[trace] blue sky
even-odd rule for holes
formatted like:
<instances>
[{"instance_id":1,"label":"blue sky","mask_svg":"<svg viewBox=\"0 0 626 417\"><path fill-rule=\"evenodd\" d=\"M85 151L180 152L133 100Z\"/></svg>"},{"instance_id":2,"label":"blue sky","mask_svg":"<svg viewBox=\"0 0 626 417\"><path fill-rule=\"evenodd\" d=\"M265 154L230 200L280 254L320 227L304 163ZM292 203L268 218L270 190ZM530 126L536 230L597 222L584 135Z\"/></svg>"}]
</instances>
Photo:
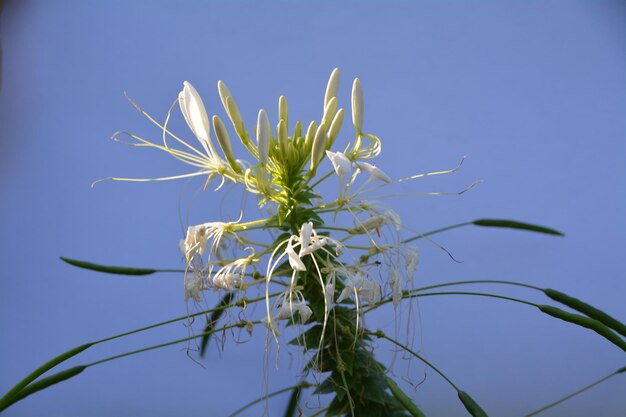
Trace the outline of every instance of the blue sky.
<instances>
[{"instance_id":1,"label":"blue sky","mask_svg":"<svg viewBox=\"0 0 626 417\"><path fill-rule=\"evenodd\" d=\"M460 197L413 195L389 200L408 226L421 232L481 217L511 218L550 226L567 233L564 239L513 231L466 228L437 236L436 241L464 263L455 263L436 246L421 242L422 262L415 278L423 285L461 279L508 279L564 290L624 319L626 200L626 6L616 1L354 2L180 2L8 1L0 17L3 75L0 97L0 198L2 278L0 282L1 392L50 357L79 344L186 313L181 276L115 277L74 269L58 261L60 255L109 264L177 269L183 265L176 247L186 225L236 216L219 194L199 191L203 181L136 184L109 182L90 188L91 181L108 176L159 176L186 173L187 167L167 156L116 144L108 138L119 129L158 139L159 132L124 99L125 92L161 121L187 79L200 91L210 112L223 115L215 85L220 78L229 85L249 126L262 106L274 117L278 95L286 95L295 119L319 118L326 80L334 66L342 69L341 104L348 108L351 78L359 76L365 91L367 129L383 139L383 153L375 163L393 177L448 168L467 155L461 172L397 188L398 193L460 190L479 178L482 184ZM590 332L557 322L525 307L483 299L438 297L420 302L420 350L479 401L491 415L523 415L624 365L624 353ZM229 338L224 353L214 347L202 369L177 346L103 365L12 407L5 415L102 416L224 415L264 392L290 385L296 369L287 358L264 379L264 332L259 328L250 342L239 345ZM545 415L550 416L620 416L626 413L624 376L611 381ZM414 363L416 380L426 381L410 393L427 415L465 416L451 389L433 373ZM184 325L175 325L96 347L71 363L77 364L188 335ZM177 111L172 127L192 138ZM272 415L280 415L285 397L271 402ZM508 294L543 300L528 292L507 290ZM375 324L394 323L390 313Z\"/></svg>"}]
</instances>

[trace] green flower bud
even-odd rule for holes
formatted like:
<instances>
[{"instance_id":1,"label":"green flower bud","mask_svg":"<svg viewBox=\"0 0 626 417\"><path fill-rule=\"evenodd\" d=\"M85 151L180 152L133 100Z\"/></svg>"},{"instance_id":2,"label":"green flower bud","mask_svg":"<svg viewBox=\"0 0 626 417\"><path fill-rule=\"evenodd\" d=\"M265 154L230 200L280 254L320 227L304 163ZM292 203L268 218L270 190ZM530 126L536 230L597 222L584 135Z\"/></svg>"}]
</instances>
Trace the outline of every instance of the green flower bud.
<instances>
[{"instance_id":1,"label":"green flower bud","mask_svg":"<svg viewBox=\"0 0 626 417\"><path fill-rule=\"evenodd\" d=\"M280 96L279 99L279 120L284 120L286 124L287 128L288 126L288 108L287 101L285 96Z\"/></svg>"},{"instance_id":2,"label":"green flower bud","mask_svg":"<svg viewBox=\"0 0 626 417\"><path fill-rule=\"evenodd\" d=\"M226 128L218 115L214 115L212 119L214 130L216 134L218 142L229 164L234 171L238 173L242 172L233 155L230 139L228 134Z\"/></svg>"},{"instance_id":3,"label":"green flower bud","mask_svg":"<svg viewBox=\"0 0 626 417\"><path fill-rule=\"evenodd\" d=\"M264 165L266 164L268 159L271 135L271 127L266 113L264 109L261 109L258 114L257 128L256 131L258 151L258 158L260 163Z\"/></svg>"},{"instance_id":4,"label":"green flower bud","mask_svg":"<svg viewBox=\"0 0 626 417\"><path fill-rule=\"evenodd\" d=\"M339 68L335 68L332 72L328 81L324 99L324 110L332 98L337 96L337 94L339 83L340 73Z\"/></svg>"},{"instance_id":5,"label":"green flower bud","mask_svg":"<svg viewBox=\"0 0 626 417\"><path fill-rule=\"evenodd\" d=\"M358 78L355 78L353 85L352 92L352 116L353 124L355 128L357 135L361 135L362 133L363 118L364 108L364 102L362 89L360 81Z\"/></svg>"},{"instance_id":6,"label":"green flower bud","mask_svg":"<svg viewBox=\"0 0 626 417\"><path fill-rule=\"evenodd\" d=\"M327 150L331 148L337 136L342 125L343 120L344 116L344 112L343 109L339 109L334 118L330 126L328 137L329 137L326 147Z\"/></svg>"},{"instance_id":7,"label":"green flower bud","mask_svg":"<svg viewBox=\"0 0 626 417\"><path fill-rule=\"evenodd\" d=\"M312 121L308 127L307 130L305 137L305 147L308 153L309 151L310 153L312 146L317 130L317 125L315 121Z\"/></svg>"},{"instance_id":8,"label":"green flower bud","mask_svg":"<svg viewBox=\"0 0 626 417\"><path fill-rule=\"evenodd\" d=\"M281 119L277 127L277 136L280 149L283 155L287 155L288 143L288 138L287 125L285 120Z\"/></svg>"},{"instance_id":9,"label":"green flower bud","mask_svg":"<svg viewBox=\"0 0 626 417\"><path fill-rule=\"evenodd\" d=\"M327 135L326 130L321 126L317 131L313 142L311 154L311 166L310 171L314 174L320 161L323 159L325 152L327 139Z\"/></svg>"},{"instance_id":10,"label":"green flower bud","mask_svg":"<svg viewBox=\"0 0 626 417\"><path fill-rule=\"evenodd\" d=\"M338 105L338 101L336 97L332 97L329 101L325 108L323 117L320 126L328 129L335 115Z\"/></svg>"}]
</instances>

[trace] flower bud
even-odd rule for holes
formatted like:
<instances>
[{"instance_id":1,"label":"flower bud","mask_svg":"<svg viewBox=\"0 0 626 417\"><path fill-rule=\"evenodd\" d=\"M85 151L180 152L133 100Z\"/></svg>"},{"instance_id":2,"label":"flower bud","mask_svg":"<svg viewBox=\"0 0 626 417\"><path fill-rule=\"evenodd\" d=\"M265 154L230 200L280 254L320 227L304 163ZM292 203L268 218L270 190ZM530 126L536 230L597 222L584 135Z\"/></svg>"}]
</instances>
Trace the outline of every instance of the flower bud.
<instances>
[{"instance_id":1,"label":"flower bud","mask_svg":"<svg viewBox=\"0 0 626 417\"><path fill-rule=\"evenodd\" d=\"M288 147L288 138L287 125L285 120L281 119L278 124L277 129L277 137L280 148L283 155L286 155Z\"/></svg>"},{"instance_id":2,"label":"flower bud","mask_svg":"<svg viewBox=\"0 0 626 417\"><path fill-rule=\"evenodd\" d=\"M230 139L225 126L219 117L216 114L212 119L214 128L217 138L219 144L229 164L234 171L238 173L242 172L240 167L237 163L233 155L232 150Z\"/></svg>"},{"instance_id":3,"label":"flower bud","mask_svg":"<svg viewBox=\"0 0 626 417\"><path fill-rule=\"evenodd\" d=\"M257 128L256 130L258 151L259 157L259 162L262 164L266 164L268 159L270 142L270 133L271 127L266 113L264 109L261 109L258 114Z\"/></svg>"},{"instance_id":4,"label":"flower bud","mask_svg":"<svg viewBox=\"0 0 626 417\"><path fill-rule=\"evenodd\" d=\"M324 99L324 110L329 102L333 97L336 97L338 89L339 83L340 73L339 68L335 68L332 72L328 81Z\"/></svg>"},{"instance_id":5,"label":"flower bud","mask_svg":"<svg viewBox=\"0 0 626 417\"><path fill-rule=\"evenodd\" d=\"M339 109L331 123L329 130L329 140L326 146L326 149L330 149L332 146L341 128L344 116L344 112L343 109Z\"/></svg>"},{"instance_id":6,"label":"flower bud","mask_svg":"<svg viewBox=\"0 0 626 417\"><path fill-rule=\"evenodd\" d=\"M322 126L326 129L328 129L335 115L338 105L338 101L336 97L333 97L328 103L325 108L324 113L320 126Z\"/></svg>"},{"instance_id":7,"label":"flower bud","mask_svg":"<svg viewBox=\"0 0 626 417\"><path fill-rule=\"evenodd\" d=\"M247 139L247 137L244 124L240 114L240 112L232 95L225 83L220 80L218 83L218 89L221 101L232 123L235 130L240 138L244 144Z\"/></svg>"},{"instance_id":8,"label":"flower bud","mask_svg":"<svg viewBox=\"0 0 626 417\"><path fill-rule=\"evenodd\" d=\"M294 140L298 138L301 138L302 134L302 123L301 121L297 121L294 129L294 133L293 136Z\"/></svg>"},{"instance_id":9,"label":"flower bud","mask_svg":"<svg viewBox=\"0 0 626 417\"><path fill-rule=\"evenodd\" d=\"M279 120L284 120L286 124L287 128L288 126L288 108L287 101L285 96L280 96L279 99Z\"/></svg>"},{"instance_id":10,"label":"flower bud","mask_svg":"<svg viewBox=\"0 0 626 417\"><path fill-rule=\"evenodd\" d=\"M308 127L307 130L305 137L305 147L308 153L309 152L310 152L312 147L313 141L315 137L317 129L317 125L315 121L312 121Z\"/></svg>"},{"instance_id":11,"label":"flower bud","mask_svg":"<svg viewBox=\"0 0 626 417\"><path fill-rule=\"evenodd\" d=\"M327 138L326 130L321 126L316 133L313 143L311 153L311 172L314 173L319 163L324 155Z\"/></svg>"},{"instance_id":12,"label":"flower bud","mask_svg":"<svg viewBox=\"0 0 626 417\"><path fill-rule=\"evenodd\" d=\"M359 79L355 78L353 85L352 92L352 116L353 124L355 128L357 135L361 135L362 133L364 106L363 94L361 84Z\"/></svg>"}]
</instances>

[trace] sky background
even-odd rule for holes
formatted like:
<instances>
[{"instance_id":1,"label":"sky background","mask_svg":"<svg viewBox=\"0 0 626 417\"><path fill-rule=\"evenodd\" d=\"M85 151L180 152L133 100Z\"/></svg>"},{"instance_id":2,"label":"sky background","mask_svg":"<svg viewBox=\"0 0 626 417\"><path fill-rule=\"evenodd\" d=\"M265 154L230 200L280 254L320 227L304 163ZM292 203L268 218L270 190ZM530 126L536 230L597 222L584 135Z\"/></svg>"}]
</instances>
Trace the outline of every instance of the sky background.
<instances>
[{"instance_id":1,"label":"sky background","mask_svg":"<svg viewBox=\"0 0 626 417\"><path fill-rule=\"evenodd\" d=\"M409 227L421 232L482 217L510 218L554 227L567 235L563 238L499 229L465 228L438 235L435 240L463 263L455 263L436 246L421 241L422 262L415 277L418 286L463 279L507 279L556 288L583 299L622 319L626 319L626 243L626 6L622 1L510 1L331 2L7 1L0 19L0 33L3 49L0 100L0 325L0 391L4 392L35 367L70 347L187 313L180 274L121 278L73 268L59 261L61 255L105 264L170 268L183 267L177 245L186 225L236 218L240 206L209 191L201 192L202 180L137 184L109 182L90 188L93 180L110 176L164 176L188 172L188 167L158 152L124 147L108 138L122 128L159 141L159 132L125 100L124 91L160 121L187 79L197 87L210 113L224 115L215 86L220 78L229 85L249 127L263 106L275 121L278 95L288 96L291 119L319 119L326 80L334 67L341 67L340 105L349 109L351 78L361 78L366 100L365 128L383 139L383 152L375 163L393 178L451 167L468 155L461 172L396 187L395 192L459 191L479 178L485 182L462 196L409 196L388 200ZM419 349L494 416L521 416L624 366L624 353L594 333L551 319L526 306L479 298L434 297L420 301ZM7 410L6 416L223 416L261 395L267 382L270 391L291 385L299 364L286 349L278 370L263 374L265 332L259 326L248 344L228 339L223 353L214 345L199 367L179 345L90 368L74 379L37 394ZM626 375L622 375L551 411L546 416L625 416ZM411 380L424 382L415 389L402 385L428 416L466 416L453 391L436 374L413 361ZM82 364L130 350L187 336L189 330L180 323L91 348L67 364ZM483 285L475 288L545 302L539 293ZM177 109L171 129L193 140ZM270 401L271 415L281 415L287 396ZM393 325L392 309L386 309L374 324ZM353 135L348 122L336 143L346 143ZM389 359L388 346L380 344L381 357ZM262 406L242 415L261 415ZM209 305L216 303L217 294L209 294Z\"/></svg>"}]
</instances>

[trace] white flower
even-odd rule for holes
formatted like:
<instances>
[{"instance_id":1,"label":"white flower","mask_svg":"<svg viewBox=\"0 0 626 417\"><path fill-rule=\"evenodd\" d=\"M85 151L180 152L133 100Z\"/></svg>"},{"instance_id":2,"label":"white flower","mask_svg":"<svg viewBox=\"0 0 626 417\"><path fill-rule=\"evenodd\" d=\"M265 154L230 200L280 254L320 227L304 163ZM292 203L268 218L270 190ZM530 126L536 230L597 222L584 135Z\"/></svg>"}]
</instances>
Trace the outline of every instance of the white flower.
<instances>
[{"instance_id":1,"label":"white flower","mask_svg":"<svg viewBox=\"0 0 626 417\"><path fill-rule=\"evenodd\" d=\"M389 284L392 290L392 301L394 308L398 306L402 299L402 294L401 283L398 271L396 267L392 267L389 271Z\"/></svg>"},{"instance_id":2,"label":"white flower","mask_svg":"<svg viewBox=\"0 0 626 417\"><path fill-rule=\"evenodd\" d=\"M353 234L363 234L375 229L378 229L384 225L388 220L387 216L381 215L374 215L362 221L356 220L359 224L355 227L348 230L348 233Z\"/></svg>"},{"instance_id":3,"label":"white flower","mask_svg":"<svg viewBox=\"0 0 626 417\"><path fill-rule=\"evenodd\" d=\"M394 225L395 229L399 232L402 226L402 222L400 217L397 213L387 206L375 201L371 201L363 200L358 203L357 207L367 212L378 215L382 215L385 219L385 223L390 223Z\"/></svg>"},{"instance_id":4,"label":"white flower","mask_svg":"<svg viewBox=\"0 0 626 417\"><path fill-rule=\"evenodd\" d=\"M206 284L202 274L193 272L195 273L187 273L185 276L184 287L185 285L185 301L192 297L197 303L202 301L201 291L206 289Z\"/></svg>"},{"instance_id":5,"label":"white flower","mask_svg":"<svg viewBox=\"0 0 626 417\"><path fill-rule=\"evenodd\" d=\"M405 250L404 254L406 271L406 281L412 280L419 262L419 251L417 247L413 246L405 246Z\"/></svg>"},{"instance_id":6,"label":"white flower","mask_svg":"<svg viewBox=\"0 0 626 417\"><path fill-rule=\"evenodd\" d=\"M214 288L221 289L228 291L232 291L237 288L241 287L244 281L246 268L251 262L251 257L245 257L234 261L221 268L215 275L213 278L213 284Z\"/></svg>"},{"instance_id":7,"label":"white flower","mask_svg":"<svg viewBox=\"0 0 626 417\"><path fill-rule=\"evenodd\" d=\"M361 272L356 272L358 273L348 275L348 278L344 288L335 302L339 303L348 298L355 295L364 300L369 304L377 304L381 299L381 294L380 285L374 281L364 276Z\"/></svg>"},{"instance_id":8,"label":"white flower","mask_svg":"<svg viewBox=\"0 0 626 417\"><path fill-rule=\"evenodd\" d=\"M312 310L308 306L302 295L298 290L294 292L287 290L279 297L275 304L275 306L278 310L276 314L274 315L272 320L281 320L291 318L296 311L299 313L302 323L306 323L312 314Z\"/></svg>"},{"instance_id":9,"label":"white flower","mask_svg":"<svg viewBox=\"0 0 626 417\"><path fill-rule=\"evenodd\" d=\"M228 224L223 222L209 222L202 224L188 227L186 237L184 243L185 254L188 260L189 261L198 255L203 256L209 239L212 239L211 249L211 253L215 253L215 249L219 248L220 241Z\"/></svg>"}]
</instances>

